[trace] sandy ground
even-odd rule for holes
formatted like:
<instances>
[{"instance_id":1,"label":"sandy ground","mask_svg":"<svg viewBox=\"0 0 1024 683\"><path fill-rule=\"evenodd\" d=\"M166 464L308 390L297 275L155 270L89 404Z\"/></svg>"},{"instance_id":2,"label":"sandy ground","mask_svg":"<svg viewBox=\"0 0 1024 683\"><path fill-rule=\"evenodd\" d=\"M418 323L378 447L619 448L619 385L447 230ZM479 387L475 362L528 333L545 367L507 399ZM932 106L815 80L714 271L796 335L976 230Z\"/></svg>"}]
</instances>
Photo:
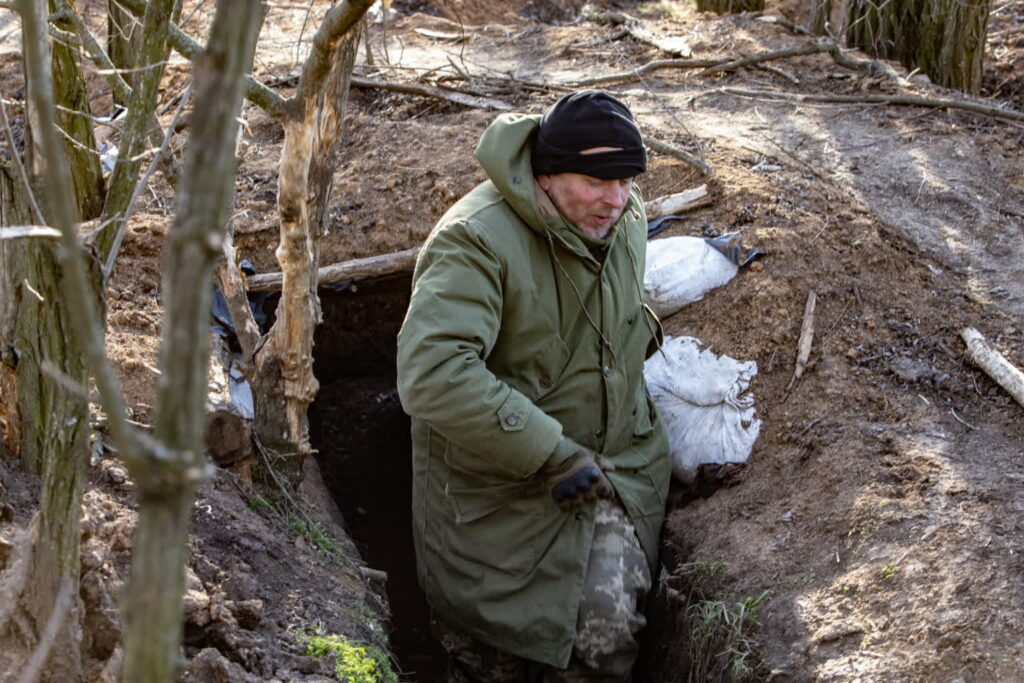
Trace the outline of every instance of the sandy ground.
<instances>
[{"instance_id":1,"label":"sandy ground","mask_svg":"<svg viewBox=\"0 0 1024 683\"><path fill-rule=\"evenodd\" d=\"M703 156L714 172L705 178L682 162L656 153L640 184L648 199L707 182L715 202L676 224L666 235L742 231L745 243L768 252L734 281L664 321L667 333L694 335L720 353L759 363L753 390L764 427L749 463L712 495L673 507L664 533L668 620L652 627L659 681L685 680L686 603L694 567L718 567L708 594L729 604L767 592L753 637L758 655L755 677L762 680L969 681L1019 680L1024 670L1024 626L1015 606L1024 601L1024 511L1017 494L1024 476L1022 408L966 360L958 332L967 325L979 328L1012 362L1024 367L1021 126L959 110L775 101L727 94L721 87L851 95L900 91L894 83L841 69L828 56L814 55L704 78L680 69L659 70L636 83L608 87L629 103L645 133ZM285 643L300 623L324 622L331 630L356 635L361 625L341 606L375 602L371 590L289 532L241 504L227 477L208 484L209 506L197 506L193 570L200 608L190 624L189 655L210 648L255 679L325 676ZM354 89L321 257L324 263L404 249L419 243L449 204L483 178L471 155L476 139L496 113L394 92ZM450 85L501 98L521 111L542 112L558 93L533 86L628 70L666 55L632 39L607 40L614 28L587 22L538 24L535 3L465 3L458 17L443 2L394 3L400 14L370 31L376 66L359 65L359 75L397 81L448 74ZM151 420L160 316L160 243L171 223L170 187L158 178L130 230L111 287L109 345L138 421ZM246 104L234 229L239 250L261 271L276 270L276 176L283 133L273 119ZM678 2L627 6L656 35L686 38L696 58L752 54L808 40L750 16L698 15ZM281 6L271 9L258 53L255 75L289 92L305 12ZM1020 106L1024 33L990 40L984 96L1008 106ZM817 293L817 331L808 372L789 390L805 298ZM108 463L97 467L93 506L108 505L129 526L128 492ZM1007 3L991 19L993 35L1021 25L1022 11ZM0 58L6 98L19 98L16 53ZM166 100L184 87L187 71L177 65L161 96ZM908 91L941 98L952 95L916 77ZM108 643L92 650L99 670L115 648ZM415 29L463 34L460 42L424 35ZM112 562L106 583L123 581L124 564ZM327 4L315 1L307 38ZM96 113L110 101L97 79ZM210 612L209 600L231 600L231 609ZM245 600L262 600L263 617L254 617ZM206 18L200 11L187 27L198 35ZM232 588L236 574L250 577L247 590ZM26 496L16 507L22 522L32 505ZM254 553L278 558L265 564L251 561Z\"/></svg>"}]
</instances>

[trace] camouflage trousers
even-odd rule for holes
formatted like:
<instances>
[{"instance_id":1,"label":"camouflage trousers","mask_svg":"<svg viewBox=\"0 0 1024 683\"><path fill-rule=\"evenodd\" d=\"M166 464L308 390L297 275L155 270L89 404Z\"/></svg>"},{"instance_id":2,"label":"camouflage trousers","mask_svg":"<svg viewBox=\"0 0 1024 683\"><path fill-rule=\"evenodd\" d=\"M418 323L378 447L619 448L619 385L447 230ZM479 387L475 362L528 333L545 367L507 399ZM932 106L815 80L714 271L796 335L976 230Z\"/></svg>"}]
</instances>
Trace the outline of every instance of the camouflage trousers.
<instances>
[{"instance_id":1,"label":"camouflage trousers","mask_svg":"<svg viewBox=\"0 0 1024 683\"><path fill-rule=\"evenodd\" d=\"M650 573L634 527L619 504L602 500L596 503L595 528L577 621L576 636L568 668L559 669L528 660L483 644L434 616L434 630L449 656L448 683L567 683L588 682L627 683L632 680L631 671L639 649L636 635L646 624L641 604L651 585Z\"/></svg>"}]
</instances>

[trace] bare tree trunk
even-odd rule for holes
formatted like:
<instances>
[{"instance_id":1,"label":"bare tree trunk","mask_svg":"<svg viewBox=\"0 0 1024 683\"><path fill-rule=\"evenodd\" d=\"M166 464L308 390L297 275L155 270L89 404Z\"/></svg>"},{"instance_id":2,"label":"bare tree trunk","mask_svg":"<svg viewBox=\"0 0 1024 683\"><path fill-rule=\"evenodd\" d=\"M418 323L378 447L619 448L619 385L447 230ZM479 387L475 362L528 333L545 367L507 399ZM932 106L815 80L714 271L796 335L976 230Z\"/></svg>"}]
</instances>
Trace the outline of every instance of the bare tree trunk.
<instances>
[{"instance_id":1,"label":"bare tree trunk","mask_svg":"<svg viewBox=\"0 0 1024 683\"><path fill-rule=\"evenodd\" d=\"M243 90L243 78L251 68L262 10L260 0L220 0L206 51L196 57L197 109L204 114L194 119L183 178L177 195L175 224L167 239L165 275L162 286L165 315L159 365L166 370L158 389L154 435L162 448L176 456L165 464L153 463L135 473L140 507L133 551L131 581L125 594L124 611L126 621L123 680L163 682L177 679L176 665L182 634L181 610L188 535L194 491L204 465L204 438L209 330L210 284L231 210L235 173L234 145Z\"/></svg>"},{"instance_id":2,"label":"bare tree trunk","mask_svg":"<svg viewBox=\"0 0 1024 683\"><path fill-rule=\"evenodd\" d=\"M921 22L921 44L917 56L917 65L938 84L973 94L980 92L987 27L991 6L991 0L934 0L929 2Z\"/></svg>"},{"instance_id":3,"label":"bare tree trunk","mask_svg":"<svg viewBox=\"0 0 1024 683\"><path fill-rule=\"evenodd\" d=\"M833 0L811 0L811 10L808 21L807 29L812 33L816 35L826 35L829 31L829 24L831 20L833 5Z\"/></svg>"},{"instance_id":4,"label":"bare tree trunk","mask_svg":"<svg viewBox=\"0 0 1024 683\"><path fill-rule=\"evenodd\" d=\"M286 475L293 480L298 479L303 455L309 451L306 411L319 388L312 372L313 331L320 318L316 286L320 234L335 162L334 151L337 144L358 36L358 24L373 0L346 0L329 8L313 40L313 49L303 68L296 96L286 101L250 78L246 82L246 96L280 121L286 132L280 172L278 203L281 215L281 240L277 255L283 271L283 290L275 324L260 349L243 349L246 357L254 360L255 429L262 444L275 454L300 456L287 459ZM190 59L198 47L173 24L170 37L177 50ZM121 0L136 16L144 10L138 0ZM232 310L233 315L251 315L245 310Z\"/></svg>"},{"instance_id":5,"label":"bare tree trunk","mask_svg":"<svg viewBox=\"0 0 1024 683\"><path fill-rule=\"evenodd\" d=\"M55 189L70 186L70 176L55 130L55 109L45 33L39 33L46 15L33 0L20 0L26 44L26 73L40 133L39 164L50 176L52 223L60 229L63 248L60 271L66 274L62 295L74 304L68 307L110 419L111 437L131 467L140 494L141 506L126 613L125 681L174 681L181 635L181 599L184 571L184 543L187 536L192 490L202 471L202 440L209 281L214 254L219 254L218 231L228 218L234 179L234 137L237 126L235 117L243 88L242 76L252 62L260 7L258 0L221 0L207 49L197 70L202 92L200 104L204 113L190 145L190 179L179 195L179 218L171 244L165 286L167 318L161 356L167 381L159 388L156 431L164 443L133 433L123 421L123 399L103 354L101 320L96 303L83 293L89 288L75 229L73 207L65 196L62 202ZM79 508L69 504L65 520L78 520ZM74 675L59 680L77 680Z\"/></svg>"},{"instance_id":6,"label":"bare tree trunk","mask_svg":"<svg viewBox=\"0 0 1024 683\"><path fill-rule=\"evenodd\" d=\"M273 453L297 455L284 461L283 474L294 482L300 477L302 458L310 450L306 412L319 387L312 370L313 333L320 320L317 280L319 249L350 79L360 35L361 18L373 1L369 0L347 0L329 9L313 40L313 49L303 68L297 93L284 120L285 138L280 169L278 203L281 219L281 239L277 254L283 275L282 295L274 325L255 357L254 395L256 399L255 429L263 446Z\"/></svg>"},{"instance_id":7,"label":"bare tree trunk","mask_svg":"<svg viewBox=\"0 0 1024 683\"><path fill-rule=\"evenodd\" d=\"M698 11L708 11L720 14L733 13L737 13L747 11L762 11L764 8L764 0L696 0L696 4Z\"/></svg>"},{"instance_id":8,"label":"bare tree trunk","mask_svg":"<svg viewBox=\"0 0 1024 683\"><path fill-rule=\"evenodd\" d=\"M107 52L113 64L119 69L125 70L123 74L124 80L133 87L134 79L131 70L136 65L136 59L140 51L142 31L137 19L117 2L113 0L107 0ZM127 98L122 98L116 90L114 96L114 102L122 106L128 106L129 102Z\"/></svg>"},{"instance_id":9,"label":"bare tree trunk","mask_svg":"<svg viewBox=\"0 0 1024 683\"><path fill-rule=\"evenodd\" d=\"M24 466L42 475L39 535L30 559L32 580L22 598L23 622L32 632L25 634L31 640L40 640L60 586L69 580L76 586L79 572L79 517L87 461L88 411L86 390L88 379L80 337L70 328L69 304L60 289L67 286L51 239L29 238L6 242L0 276L12 298L5 312L14 314L14 325L0 321L0 334L14 334L1 341L18 361L11 388L17 399L20 437L17 445ZM25 35L26 81L35 107L42 90L51 107L55 96L47 70L61 67L61 58L49 54L47 38L35 29L46 23L46 4L22 1ZM76 680L81 676L80 637L81 604L75 590L68 615L64 618L52 647L47 671L58 680ZM47 188L52 197L65 186L60 176L51 173L50 157L39 152L35 159L34 170L47 176L34 178L34 186ZM32 122L38 126L48 125L49 118L36 115ZM29 77L29 73L44 74L42 79Z\"/></svg>"},{"instance_id":10,"label":"bare tree trunk","mask_svg":"<svg viewBox=\"0 0 1024 683\"><path fill-rule=\"evenodd\" d=\"M143 160L141 156L145 149L156 104L157 90L170 49L168 43L169 25L180 8L181 0L151 0L147 3L142 23L142 45L138 55L139 64L132 83L132 95L122 134L117 162L111 175L108 192L102 213L102 219L109 222L108 226L98 234L95 245L103 262L114 247L117 233L121 228L121 221L136 185Z\"/></svg>"},{"instance_id":11,"label":"bare tree trunk","mask_svg":"<svg viewBox=\"0 0 1024 683\"><path fill-rule=\"evenodd\" d=\"M72 139L64 141L65 151L70 165L76 204L80 219L89 220L99 216L103 205L105 189L100 161L96 149L89 104L88 90L81 68L79 52L71 47L57 43L52 46L52 65L56 102L58 108L58 121L61 128ZM56 0L49 0L49 10L54 13L58 8ZM75 10L75 0L64 0ZM74 28L69 24L59 27L69 31Z\"/></svg>"},{"instance_id":12,"label":"bare tree trunk","mask_svg":"<svg viewBox=\"0 0 1024 683\"><path fill-rule=\"evenodd\" d=\"M18 242L11 240L0 240L0 292L6 293L0 297L0 433L0 458L13 458L19 456L21 437L21 420L18 406L17 375L18 358L16 350L15 331L18 325L18 308L14 294L17 290L18 276L15 266L21 262L21 248ZM32 224L25 189L15 170L5 163L0 166L0 226Z\"/></svg>"},{"instance_id":13,"label":"bare tree trunk","mask_svg":"<svg viewBox=\"0 0 1024 683\"><path fill-rule=\"evenodd\" d=\"M986 31L992 0L892 0L880 3L870 0L852 0L848 6L846 41L850 44L878 57L898 60L909 69L919 68L937 84L971 93L980 91Z\"/></svg>"}]
</instances>

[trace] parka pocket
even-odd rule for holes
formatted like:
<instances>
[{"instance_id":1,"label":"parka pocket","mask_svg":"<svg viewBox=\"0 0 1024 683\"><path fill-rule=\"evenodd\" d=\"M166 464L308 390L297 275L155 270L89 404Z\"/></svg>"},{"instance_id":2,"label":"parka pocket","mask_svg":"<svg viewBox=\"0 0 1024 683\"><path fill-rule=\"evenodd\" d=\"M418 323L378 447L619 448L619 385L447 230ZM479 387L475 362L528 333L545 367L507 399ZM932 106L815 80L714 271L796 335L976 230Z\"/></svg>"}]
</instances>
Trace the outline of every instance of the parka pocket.
<instances>
[{"instance_id":1,"label":"parka pocket","mask_svg":"<svg viewBox=\"0 0 1024 683\"><path fill-rule=\"evenodd\" d=\"M567 345L557 334L553 334L540 350L527 359L516 374L512 383L523 393L536 401L542 398L557 386L570 359L571 353Z\"/></svg>"},{"instance_id":2,"label":"parka pocket","mask_svg":"<svg viewBox=\"0 0 1024 683\"><path fill-rule=\"evenodd\" d=\"M654 429L658 419L657 410L647 391L646 382L641 379L636 391L634 406L632 411L633 427L630 445L634 446L648 439Z\"/></svg>"},{"instance_id":3,"label":"parka pocket","mask_svg":"<svg viewBox=\"0 0 1024 683\"><path fill-rule=\"evenodd\" d=\"M544 505L543 488L539 480L532 480L481 487L446 487L445 494L452 516L443 531L443 545L451 559L461 559L472 565L480 565L511 575L522 575L535 567L545 546L539 533Z\"/></svg>"}]
</instances>

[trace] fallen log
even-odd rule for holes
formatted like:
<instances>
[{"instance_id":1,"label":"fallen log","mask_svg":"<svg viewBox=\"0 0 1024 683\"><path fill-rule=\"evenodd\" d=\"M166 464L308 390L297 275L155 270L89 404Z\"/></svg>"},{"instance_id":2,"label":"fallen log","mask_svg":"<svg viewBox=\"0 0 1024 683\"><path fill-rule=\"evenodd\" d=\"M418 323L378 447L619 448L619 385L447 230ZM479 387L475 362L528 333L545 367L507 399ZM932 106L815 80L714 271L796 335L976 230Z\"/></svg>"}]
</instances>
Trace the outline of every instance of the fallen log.
<instances>
[{"instance_id":1,"label":"fallen log","mask_svg":"<svg viewBox=\"0 0 1024 683\"><path fill-rule=\"evenodd\" d=\"M341 262L320 268L318 272L318 284L323 285L361 278L382 276L410 268L414 266L420 247L414 247L403 251ZM249 291L274 291L280 289L283 281L282 273L276 272L255 275L247 279Z\"/></svg>"},{"instance_id":2,"label":"fallen log","mask_svg":"<svg viewBox=\"0 0 1024 683\"><path fill-rule=\"evenodd\" d=\"M707 190L707 185L703 184L695 188L678 193L658 198L645 203L645 213L648 220L668 215L681 213L710 204L712 200Z\"/></svg>"},{"instance_id":3,"label":"fallen log","mask_svg":"<svg viewBox=\"0 0 1024 683\"><path fill-rule=\"evenodd\" d=\"M688 58L692 56L692 50L685 38L679 36L669 37L660 37L653 34L648 30L643 22L620 12L591 12L586 18L596 23L609 24L623 27L625 33L631 36L639 42L650 45L662 51L680 58Z\"/></svg>"},{"instance_id":4,"label":"fallen log","mask_svg":"<svg viewBox=\"0 0 1024 683\"><path fill-rule=\"evenodd\" d=\"M1005 390L1022 406L1024 406L1024 373L1008 361L1001 353L994 349L978 330L969 327L961 330L960 334L967 347L969 359Z\"/></svg>"},{"instance_id":5,"label":"fallen log","mask_svg":"<svg viewBox=\"0 0 1024 683\"><path fill-rule=\"evenodd\" d=\"M351 280L388 275L413 268L415 264L420 247L414 247L403 251L362 258L333 264L318 269L318 282L320 286ZM645 212L648 219L684 212L710 204L712 200L705 184L689 190L655 199L645 204ZM254 275L246 279L248 290L255 292L280 290L283 280L281 272L273 272Z\"/></svg>"}]
</instances>

